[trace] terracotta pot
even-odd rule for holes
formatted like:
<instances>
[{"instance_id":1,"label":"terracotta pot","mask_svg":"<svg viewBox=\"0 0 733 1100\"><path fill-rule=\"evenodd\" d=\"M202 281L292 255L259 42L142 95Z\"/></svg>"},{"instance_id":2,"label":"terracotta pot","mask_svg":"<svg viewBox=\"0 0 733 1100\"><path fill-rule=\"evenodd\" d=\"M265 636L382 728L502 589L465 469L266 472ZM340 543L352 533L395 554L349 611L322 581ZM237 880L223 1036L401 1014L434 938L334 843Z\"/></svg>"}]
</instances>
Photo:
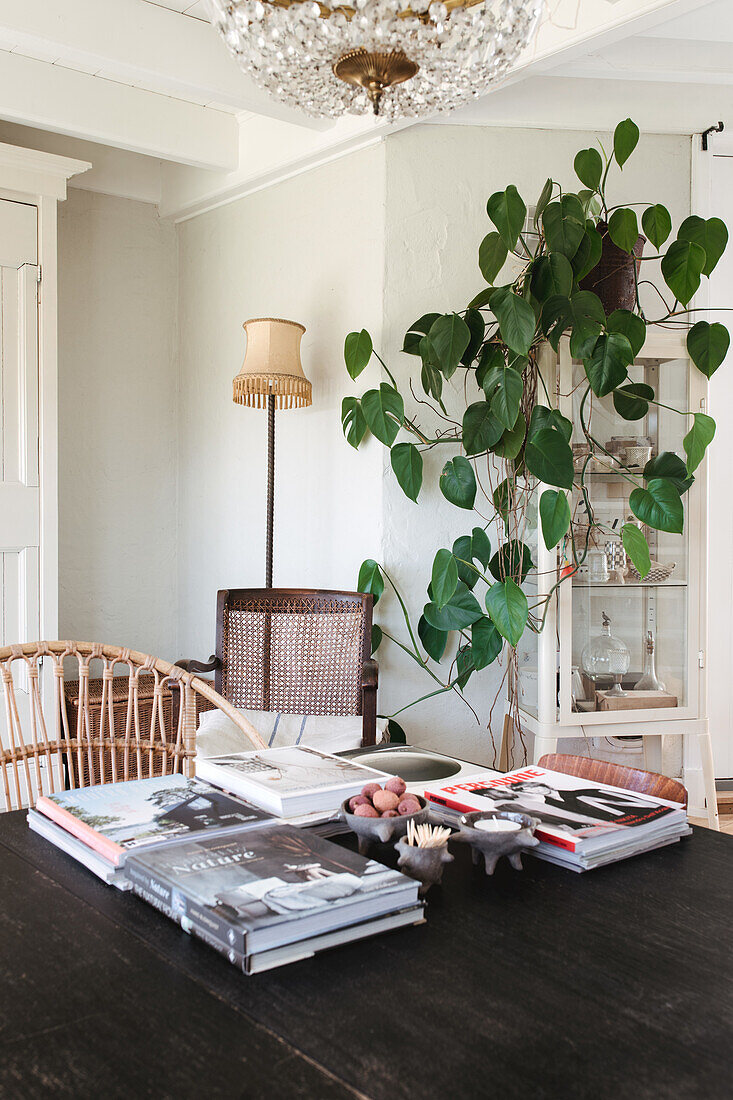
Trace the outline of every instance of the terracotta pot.
<instances>
[{"instance_id":1,"label":"terracotta pot","mask_svg":"<svg viewBox=\"0 0 733 1100\"><path fill-rule=\"evenodd\" d=\"M596 228L602 237L602 254L599 262L579 284L582 289L591 291L599 297L607 316L616 309L634 310L636 303L634 265L638 274L642 254L646 238L640 234L635 244L633 256L618 247L609 237L607 222L599 221Z\"/></svg>"}]
</instances>

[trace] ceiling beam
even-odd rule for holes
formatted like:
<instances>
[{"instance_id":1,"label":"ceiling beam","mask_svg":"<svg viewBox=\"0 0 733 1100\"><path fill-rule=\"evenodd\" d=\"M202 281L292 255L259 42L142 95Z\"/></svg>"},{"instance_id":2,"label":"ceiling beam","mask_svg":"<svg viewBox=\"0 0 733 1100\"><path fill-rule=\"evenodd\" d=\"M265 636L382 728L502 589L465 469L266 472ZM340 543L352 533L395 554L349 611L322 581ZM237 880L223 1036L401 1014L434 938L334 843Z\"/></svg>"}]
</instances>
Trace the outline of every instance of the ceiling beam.
<instances>
[{"instance_id":1,"label":"ceiling beam","mask_svg":"<svg viewBox=\"0 0 733 1100\"><path fill-rule=\"evenodd\" d=\"M27 53L31 56L73 66L126 83L205 105L217 103L318 129L324 125L280 104L260 89L240 69L213 28L207 23L150 3L128 0L43 0L19 4L15 0L0 0L0 48Z\"/></svg>"},{"instance_id":2,"label":"ceiling beam","mask_svg":"<svg viewBox=\"0 0 733 1100\"><path fill-rule=\"evenodd\" d=\"M0 119L35 127L201 168L233 169L238 163L238 123L235 116L144 90L11 53L0 53Z\"/></svg>"}]
</instances>

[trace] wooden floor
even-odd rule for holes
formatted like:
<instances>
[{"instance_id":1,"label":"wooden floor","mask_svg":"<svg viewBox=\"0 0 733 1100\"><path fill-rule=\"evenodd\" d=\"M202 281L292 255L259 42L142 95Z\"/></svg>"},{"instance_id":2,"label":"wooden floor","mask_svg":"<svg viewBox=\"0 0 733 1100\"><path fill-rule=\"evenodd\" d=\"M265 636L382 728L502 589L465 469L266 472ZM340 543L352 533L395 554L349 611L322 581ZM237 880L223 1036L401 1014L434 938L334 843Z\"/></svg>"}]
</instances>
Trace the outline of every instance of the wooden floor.
<instances>
[{"instance_id":1,"label":"wooden floor","mask_svg":"<svg viewBox=\"0 0 733 1100\"><path fill-rule=\"evenodd\" d=\"M733 835L733 814L720 814L720 831L728 834ZM707 819L690 818L691 824L699 825L704 827L708 827Z\"/></svg>"}]
</instances>

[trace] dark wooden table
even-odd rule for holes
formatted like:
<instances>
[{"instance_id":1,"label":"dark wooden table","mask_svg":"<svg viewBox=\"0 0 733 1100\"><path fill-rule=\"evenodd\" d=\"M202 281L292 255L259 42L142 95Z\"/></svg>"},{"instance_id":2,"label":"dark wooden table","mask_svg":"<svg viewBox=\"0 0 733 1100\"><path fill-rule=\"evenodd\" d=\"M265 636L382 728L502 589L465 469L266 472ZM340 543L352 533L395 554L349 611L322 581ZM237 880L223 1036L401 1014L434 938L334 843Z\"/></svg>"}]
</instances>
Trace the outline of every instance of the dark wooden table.
<instances>
[{"instance_id":1,"label":"dark wooden table","mask_svg":"<svg viewBox=\"0 0 733 1100\"><path fill-rule=\"evenodd\" d=\"M492 880L471 865L468 852L456 844L456 861L445 870L443 888L432 891L426 923L249 979L138 899L106 886L26 828L24 813L0 815L0 1035L0 1096L92 1098L285 1098L403 1100L418 1098L523 1100L728 1099L733 1089L731 1061L731 944L733 839L701 829L681 844L581 876L527 857L523 874L501 864Z\"/></svg>"}]
</instances>

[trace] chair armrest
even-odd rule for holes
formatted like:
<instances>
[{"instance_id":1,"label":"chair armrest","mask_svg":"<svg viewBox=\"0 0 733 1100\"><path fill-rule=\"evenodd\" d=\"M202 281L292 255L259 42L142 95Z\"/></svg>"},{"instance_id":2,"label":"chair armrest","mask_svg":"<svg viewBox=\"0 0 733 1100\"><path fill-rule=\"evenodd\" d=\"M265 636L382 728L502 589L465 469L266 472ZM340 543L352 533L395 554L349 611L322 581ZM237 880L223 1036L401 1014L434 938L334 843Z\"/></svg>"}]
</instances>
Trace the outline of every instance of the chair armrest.
<instances>
[{"instance_id":1,"label":"chair armrest","mask_svg":"<svg viewBox=\"0 0 733 1100\"><path fill-rule=\"evenodd\" d=\"M197 674L205 673L219 670L221 667L221 660L215 655L211 655L208 662L201 662L194 659L182 659L175 662L177 667L181 668L186 671Z\"/></svg>"},{"instance_id":2,"label":"chair armrest","mask_svg":"<svg viewBox=\"0 0 733 1100\"><path fill-rule=\"evenodd\" d=\"M367 659L362 666L362 705L363 727L362 745L367 746L376 744L376 723L377 701L378 671L378 663L373 659Z\"/></svg>"}]
</instances>

